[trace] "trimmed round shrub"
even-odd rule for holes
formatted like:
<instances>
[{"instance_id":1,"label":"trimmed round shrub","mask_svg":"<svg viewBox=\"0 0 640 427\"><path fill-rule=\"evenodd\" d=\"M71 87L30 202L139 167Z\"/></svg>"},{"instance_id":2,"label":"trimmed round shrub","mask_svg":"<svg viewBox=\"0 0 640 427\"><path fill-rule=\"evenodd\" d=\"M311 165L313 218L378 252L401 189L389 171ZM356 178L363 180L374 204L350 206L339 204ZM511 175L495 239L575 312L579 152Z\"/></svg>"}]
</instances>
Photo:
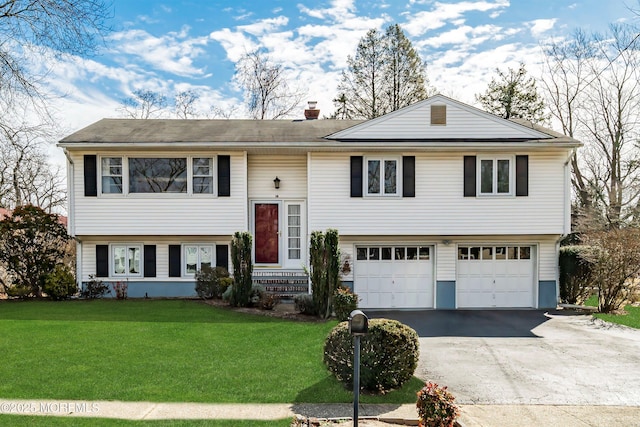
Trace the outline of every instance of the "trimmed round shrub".
<instances>
[{"instance_id":1,"label":"trimmed round shrub","mask_svg":"<svg viewBox=\"0 0 640 427\"><path fill-rule=\"evenodd\" d=\"M302 314L312 315L316 314L315 308L311 294L299 294L294 297L294 307L296 311Z\"/></svg>"},{"instance_id":2,"label":"trimmed round shrub","mask_svg":"<svg viewBox=\"0 0 640 427\"><path fill-rule=\"evenodd\" d=\"M229 277L229 273L224 267L214 267L206 266L197 271L195 275L196 283L195 290L198 296L204 299L220 298L226 289L222 289L221 280Z\"/></svg>"},{"instance_id":3,"label":"trimmed round shrub","mask_svg":"<svg viewBox=\"0 0 640 427\"><path fill-rule=\"evenodd\" d=\"M57 265L52 272L46 275L44 283L43 290L51 299L60 300L68 298L78 292L77 285L73 273L70 268L64 265Z\"/></svg>"},{"instance_id":4,"label":"trimmed round shrub","mask_svg":"<svg viewBox=\"0 0 640 427\"><path fill-rule=\"evenodd\" d=\"M361 338L360 388L375 393L382 393L399 388L406 382L411 379L417 366L419 354L419 346L418 335L412 328L395 320L387 319L370 319L368 334ZM353 337L348 330L348 322L341 322L329 333L324 346L324 361L330 371L347 387L353 387L353 368L354 352Z\"/></svg>"}]
</instances>

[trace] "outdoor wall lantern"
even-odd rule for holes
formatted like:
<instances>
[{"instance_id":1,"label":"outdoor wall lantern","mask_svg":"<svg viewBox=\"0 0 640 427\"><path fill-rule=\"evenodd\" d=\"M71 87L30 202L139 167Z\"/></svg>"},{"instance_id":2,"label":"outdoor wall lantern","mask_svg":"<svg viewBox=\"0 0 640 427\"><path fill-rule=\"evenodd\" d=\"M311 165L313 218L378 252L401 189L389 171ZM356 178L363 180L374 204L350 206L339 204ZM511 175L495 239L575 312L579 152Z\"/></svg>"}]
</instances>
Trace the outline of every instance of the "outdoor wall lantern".
<instances>
[{"instance_id":1,"label":"outdoor wall lantern","mask_svg":"<svg viewBox=\"0 0 640 427\"><path fill-rule=\"evenodd\" d=\"M281 180L276 176L277 177L273 180L274 184L276 190L280 188L280 184Z\"/></svg>"},{"instance_id":2,"label":"outdoor wall lantern","mask_svg":"<svg viewBox=\"0 0 640 427\"><path fill-rule=\"evenodd\" d=\"M354 373L353 377L354 397L354 407L353 426L358 427L359 394L360 390L360 338L368 333L368 317L360 310L354 310L349 314L348 323L349 331L354 337Z\"/></svg>"}]
</instances>

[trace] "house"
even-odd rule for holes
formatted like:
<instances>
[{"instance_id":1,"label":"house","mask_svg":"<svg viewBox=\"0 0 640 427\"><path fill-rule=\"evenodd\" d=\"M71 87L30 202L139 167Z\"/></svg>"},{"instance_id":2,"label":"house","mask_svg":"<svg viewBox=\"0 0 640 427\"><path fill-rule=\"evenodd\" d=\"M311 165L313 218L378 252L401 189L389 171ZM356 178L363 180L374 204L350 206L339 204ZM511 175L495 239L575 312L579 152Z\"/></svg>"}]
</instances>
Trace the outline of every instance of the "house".
<instances>
[{"instance_id":1,"label":"house","mask_svg":"<svg viewBox=\"0 0 640 427\"><path fill-rule=\"evenodd\" d=\"M155 120L103 119L59 141L69 161L69 231L77 240L79 282L86 282L92 274L110 281L128 281L130 296L194 296L194 273L204 265L230 266L230 242L233 232L247 230L254 236L254 281L271 291L290 295L310 289L304 269L308 264L308 242L311 231L332 228L339 230L345 283L359 295L362 308L424 308L555 307L558 297L557 259L560 239L570 232L570 193L568 160L580 141L522 121L506 120L440 95L369 121L313 120ZM307 118L318 113L309 108Z\"/></svg>"}]
</instances>

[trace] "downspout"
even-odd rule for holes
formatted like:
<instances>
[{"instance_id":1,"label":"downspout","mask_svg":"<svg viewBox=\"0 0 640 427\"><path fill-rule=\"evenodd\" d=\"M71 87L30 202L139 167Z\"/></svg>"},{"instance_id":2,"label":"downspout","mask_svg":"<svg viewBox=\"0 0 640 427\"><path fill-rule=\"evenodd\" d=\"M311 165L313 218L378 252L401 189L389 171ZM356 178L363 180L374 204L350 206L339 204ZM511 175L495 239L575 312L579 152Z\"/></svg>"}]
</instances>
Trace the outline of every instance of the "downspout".
<instances>
[{"instance_id":1,"label":"downspout","mask_svg":"<svg viewBox=\"0 0 640 427\"><path fill-rule=\"evenodd\" d=\"M571 203L570 199L571 195L570 186L570 170L569 166L571 159L576 153L577 149L573 147L564 163L564 177L563 194L564 198L563 211L563 232L559 238L556 241L555 247L556 253L559 257L560 242L571 232ZM559 264L557 261L555 266L556 286L556 291L557 301L559 304L560 292Z\"/></svg>"},{"instance_id":2,"label":"downspout","mask_svg":"<svg viewBox=\"0 0 640 427\"><path fill-rule=\"evenodd\" d=\"M76 242L76 283L79 289L82 289L82 242L76 237L75 228L75 188L74 184L75 170L75 165L67 149L63 147L63 151L67 160L67 186L68 204L67 227L67 231L71 237L73 237Z\"/></svg>"}]
</instances>

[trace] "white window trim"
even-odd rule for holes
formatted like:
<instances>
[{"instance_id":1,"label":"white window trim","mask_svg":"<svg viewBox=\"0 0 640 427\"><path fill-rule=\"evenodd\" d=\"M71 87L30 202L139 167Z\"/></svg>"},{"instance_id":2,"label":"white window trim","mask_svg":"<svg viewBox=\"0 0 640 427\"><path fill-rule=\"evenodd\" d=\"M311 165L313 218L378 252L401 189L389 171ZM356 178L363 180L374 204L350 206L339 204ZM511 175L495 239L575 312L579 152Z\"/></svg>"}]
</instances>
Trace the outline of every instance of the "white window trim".
<instances>
[{"instance_id":1,"label":"white window trim","mask_svg":"<svg viewBox=\"0 0 640 427\"><path fill-rule=\"evenodd\" d=\"M99 156L98 190L99 197L134 197L147 198L154 197L173 198L194 197L205 198L218 197L217 192L217 155L198 154L186 156L170 155L141 154L137 155L118 155L106 154ZM129 158L187 158L187 191L184 193L129 193ZM102 162L103 158L122 158L122 193L103 193L102 188L102 179L103 175ZM212 193L193 193L193 181L194 177L193 170L193 158L210 158L212 161L211 171L212 181Z\"/></svg>"},{"instance_id":2,"label":"white window trim","mask_svg":"<svg viewBox=\"0 0 640 427\"><path fill-rule=\"evenodd\" d=\"M477 156L476 171L476 194L480 197L510 197L515 196L515 156ZM497 179L498 169L497 164L499 160L509 160L509 192L503 193L498 193L498 177ZM481 165L483 160L492 160L493 162L492 193L486 193L481 191L482 185L482 170Z\"/></svg>"},{"instance_id":3,"label":"white window trim","mask_svg":"<svg viewBox=\"0 0 640 427\"><path fill-rule=\"evenodd\" d=\"M363 175L364 195L365 197L380 198L388 197L393 198L401 197L402 193L401 189L402 187L402 156L365 156L363 163ZM392 160L396 162L396 193L384 193L384 162ZM369 180L368 165L369 161L374 161L377 160L381 162L380 173L380 193L369 193Z\"/></svg>"},{"instance_id":4,"label":"white window trim","mask_svg":"<svg viewBox=\"0 0 640 427\"><path fill-rule=\"evenodd\" d=\"M195 277L195 273L187 273L187 264L186 247L198 247L198 259L196 269L197 272L201 269L200 248L203 247L211 247L211 267L214 268L216 267L216 244L207 242L195 242L191 243L181 243L181 276L184 277L191 278Z\"/></svg>"},{"instance_id":5,"label":"white window trim","mask_svg":"<svg viewBox=\"0 0 640 427\"><path fill-rule=\"evenodd\" d=\"M141 243L111 243L109 246L109 264L110 276L116 278L140 278L144 276L144 245ZM129 273L129 265L126 266L126 273L115 273L115 249L118 247L124 247L126 252L128 253L129 248L136 248L139 250L140 258L140 272L136 274Z\"/></svg>"}]
</instances>

